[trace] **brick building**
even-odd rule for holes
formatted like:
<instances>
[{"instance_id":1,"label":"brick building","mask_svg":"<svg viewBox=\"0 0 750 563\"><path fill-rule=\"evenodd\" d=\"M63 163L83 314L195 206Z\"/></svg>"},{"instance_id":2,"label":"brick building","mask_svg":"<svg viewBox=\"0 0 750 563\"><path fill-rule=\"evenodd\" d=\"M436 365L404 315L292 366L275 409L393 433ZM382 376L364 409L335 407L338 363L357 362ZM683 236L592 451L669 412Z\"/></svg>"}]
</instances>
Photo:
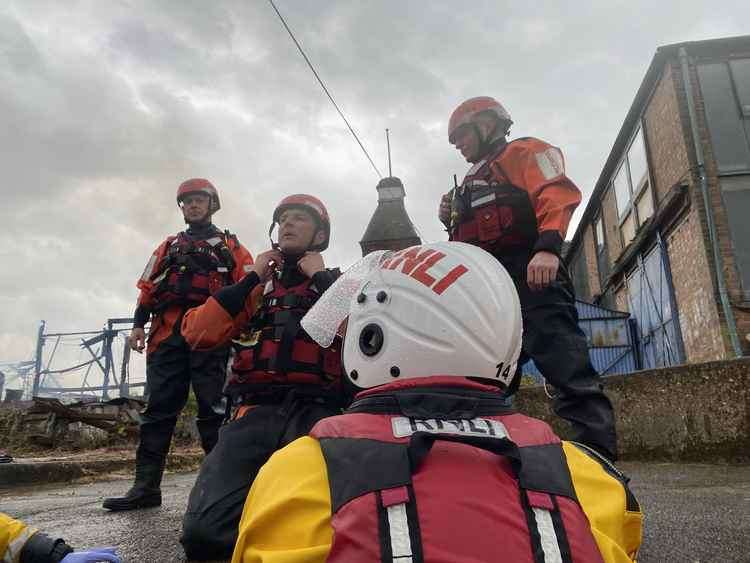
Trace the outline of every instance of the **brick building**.
<instances>
[{"instance_id":1,"label":"brick building","mask_svg":"<svg viewBox=\"0 0 750 563\"><path fill-rule=\"evenodd\" d=\"M619 132L565 256L580 299L631 313L642 368L715 360L750 353L750 36L666 45L657 50Z\"/></svg>"}]
</instances>

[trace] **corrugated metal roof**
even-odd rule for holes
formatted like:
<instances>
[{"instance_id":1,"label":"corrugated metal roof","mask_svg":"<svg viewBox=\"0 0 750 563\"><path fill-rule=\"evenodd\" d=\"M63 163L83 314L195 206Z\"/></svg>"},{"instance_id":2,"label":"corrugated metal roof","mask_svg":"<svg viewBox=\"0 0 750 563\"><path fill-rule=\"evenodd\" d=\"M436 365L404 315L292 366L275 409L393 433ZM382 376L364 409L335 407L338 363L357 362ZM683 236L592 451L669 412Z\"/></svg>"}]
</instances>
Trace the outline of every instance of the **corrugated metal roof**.
<instances>
[{"instance_id":1,"label":"corrugated metal roof","mask_svg":"<svg viewBox=\"0 0 750 563\"><path fill-rule=\"evenodd\" d=\"M580 320L591 320L611 318L627 318L631 315L627 312L618 311L610 309L597 305L579 300L576 300L576 307Z\"/></svg>"}]
</instances>

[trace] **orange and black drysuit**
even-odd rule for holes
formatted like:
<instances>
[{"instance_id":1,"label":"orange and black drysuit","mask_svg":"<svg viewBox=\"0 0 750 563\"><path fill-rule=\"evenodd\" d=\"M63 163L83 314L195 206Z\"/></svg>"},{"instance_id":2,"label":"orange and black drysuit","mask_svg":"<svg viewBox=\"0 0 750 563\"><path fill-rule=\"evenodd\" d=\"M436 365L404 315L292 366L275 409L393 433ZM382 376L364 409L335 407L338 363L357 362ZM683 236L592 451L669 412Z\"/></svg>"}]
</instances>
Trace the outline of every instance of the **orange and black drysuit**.
<instances>
[{"instance_id":1,"label":"orange and black drysuit","mask_svg":"<svg viewBox=\"0 0 750 563\"><path fill-rule=\"evenodd\" d=\"M531 291L526 280L528 264L538 251L547 251L560 256L561 247L572 215L581 200L580 190L565 174L564 159L559 149L535 138L521 138L508 143L504 139L491 145L486 157L472 166L460 186L451 192L452 211L449 229L450 239L474 244L492 253L510 273L519 295L523 317L523 351L518 374L509 392L515 392L520 378L520 366L531 357L542 374L557 390L554 406L555 412L572 424L575 440L595 448L613 460L616 456L616 436L612 405L603 391L599 376L591 364L585 335L579 327L573 287L568 273L561 260L556 279L541 291Z\"/></svg>"},{"instance_id":2,"label":"orange and black drysuit","mask_svg":"<svg viewBox=\"0 0 750 563\"><path fill-rule=\"evenodd\" d=\"M225 407L222 393L226 372L228 347L218 348L209 352L194 350L181 335L181 320L187 310L201 304L216 291L241 279L252 264L252 257L234 236L210 224L192 225L185 231L166 239L154 252L137 284L140 293L133 326L142 328L150 318L151 324L147 342L147 367L148 403L142 418L136 465L162 466L168 451L177 417L186 403L191 383L198 403L197 424L203 448L208 453L216 442Z\"/></svg>"},{"instance_id":3,"label":"orange and black drysuit","mask_svg":"<svg viewBox=\"0 0 750 563\"><path fill-rule=\"evenodd\" d=\"M190 496L181 541L189 559L213 559L230 557L237 535L238 525L246 495L259 469L275 451L308 432L319 419L339 413L347 401L344 394L339 342L329 349L322 349L300 328L300 320L338 276L338 270L324 270L309 278L297 269L297 257L285 256L283 270L276 272L264 286L255 272L250 273L239 283L222 289L201 306L187 312L182 324L182 331L190 345L199 350L209 350L231 341L234 352L231 374L226 389L234 411L231 421L220 429L218 444L204 462Z\"/></svg>"}]
</instances>

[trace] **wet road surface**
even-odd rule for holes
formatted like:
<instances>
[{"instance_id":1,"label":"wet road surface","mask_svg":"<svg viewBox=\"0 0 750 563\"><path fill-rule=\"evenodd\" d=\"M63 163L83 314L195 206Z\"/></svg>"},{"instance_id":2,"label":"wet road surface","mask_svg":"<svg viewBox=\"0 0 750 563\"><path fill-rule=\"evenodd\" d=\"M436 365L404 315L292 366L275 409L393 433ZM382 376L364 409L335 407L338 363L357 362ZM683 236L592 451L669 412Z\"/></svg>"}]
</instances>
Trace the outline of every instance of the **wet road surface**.
<instances>
[{"instance_id":1,"label":"wet road surface","mask_svg":"<svg viewBox=\"0 0 750 563\"><path fill-rule=\"evenodd\" d=\"M637 463L619 465L632 478L631 485L646 513L644 540L639 561L643 563L684 562L750 562L750 466ZM102 497L123 494L131 484L129 480L111 480L84 484L60 485L0 491L0 510L25 520L48 533L63 537L72 545L79 548L101 545L117 545L124 561L143 563L181 562L185 559L178 540L181 527L181 518L196 473L166 475L163 486L163 503L161 507L132 512L109 513L101 508Z\"/></svg>"}]
</instances>

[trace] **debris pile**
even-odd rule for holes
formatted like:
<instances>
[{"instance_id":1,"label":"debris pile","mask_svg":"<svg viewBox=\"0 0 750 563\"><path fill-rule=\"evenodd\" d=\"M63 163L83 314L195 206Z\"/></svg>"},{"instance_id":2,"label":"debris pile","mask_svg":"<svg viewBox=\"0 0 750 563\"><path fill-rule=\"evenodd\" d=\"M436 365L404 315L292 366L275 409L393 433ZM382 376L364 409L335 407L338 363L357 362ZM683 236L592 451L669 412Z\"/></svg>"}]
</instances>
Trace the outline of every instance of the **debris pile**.
<instances>
[{"instance_id":1,"label":"debris pile","mask_svg":"<svg viewBox=\"0 0 750 563\"><path fill-rule=\"evenodd\" d=\"M47 447L57 447L64 443L76 447L94 447L106 444L114 438L131 438L138 435L139 412L146 405L143 401L131 398L119 398L104 402L78 402L65 405L59 399L35 397L32 404L18 416L12 434L25 442Z\"/></svg>"}]
</instances>

